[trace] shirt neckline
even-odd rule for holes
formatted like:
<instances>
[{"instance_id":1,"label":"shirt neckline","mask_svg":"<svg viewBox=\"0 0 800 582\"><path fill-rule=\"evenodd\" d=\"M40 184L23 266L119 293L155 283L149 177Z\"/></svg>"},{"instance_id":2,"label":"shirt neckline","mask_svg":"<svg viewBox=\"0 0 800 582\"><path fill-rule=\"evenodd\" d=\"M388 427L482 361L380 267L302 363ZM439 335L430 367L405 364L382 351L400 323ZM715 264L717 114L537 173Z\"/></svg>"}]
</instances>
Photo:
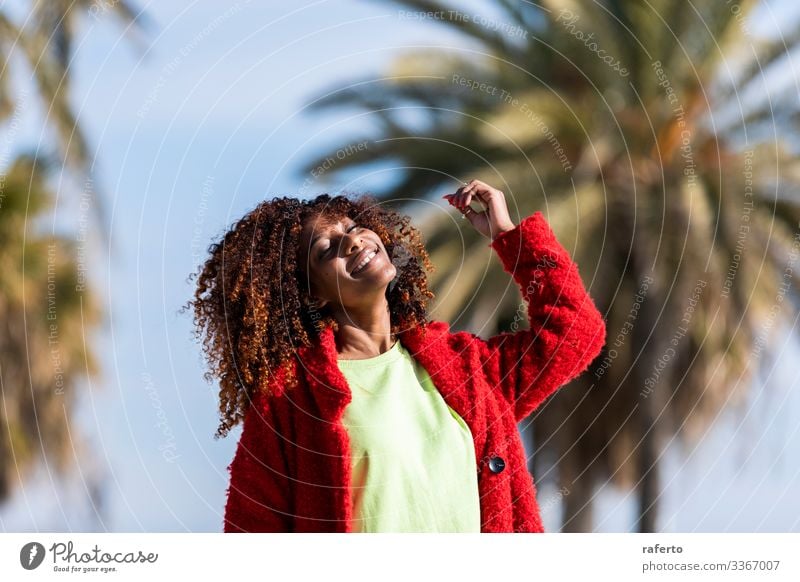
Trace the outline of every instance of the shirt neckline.
<instances>
[{"instance_id":1,"label":"shirt neckline","mask_svg":"<svg viewBox=\"0 0 800 582\"><path fill-rule=\"evenodd\" d=\"M385 364L396 360L402 357L400 340L398 338L392 347L383 353L373 357L361 359L337 359L337 363L340 367L344 367L350 369L361 369Z\"/></svg>"}]
</instances>

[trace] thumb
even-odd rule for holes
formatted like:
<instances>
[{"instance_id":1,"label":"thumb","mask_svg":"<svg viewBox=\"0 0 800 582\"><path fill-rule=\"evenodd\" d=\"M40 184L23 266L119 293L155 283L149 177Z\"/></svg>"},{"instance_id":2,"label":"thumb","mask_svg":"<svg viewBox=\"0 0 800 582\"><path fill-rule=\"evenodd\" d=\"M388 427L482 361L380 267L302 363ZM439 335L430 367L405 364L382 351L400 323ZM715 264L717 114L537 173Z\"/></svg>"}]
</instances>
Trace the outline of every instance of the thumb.
<instances>
[{"instance_id":1,"label":"thumb","mask_svg":"<svg viewBox=\"0 0 800 582\"><path fill-rule=\"evenodd\" d=\"M475 229L477 231L483 235L488 237L488 214L486 210L478 212L469 206L467 206L462 213L462 217L467 219Z\"/></svg>"}]
</instances>

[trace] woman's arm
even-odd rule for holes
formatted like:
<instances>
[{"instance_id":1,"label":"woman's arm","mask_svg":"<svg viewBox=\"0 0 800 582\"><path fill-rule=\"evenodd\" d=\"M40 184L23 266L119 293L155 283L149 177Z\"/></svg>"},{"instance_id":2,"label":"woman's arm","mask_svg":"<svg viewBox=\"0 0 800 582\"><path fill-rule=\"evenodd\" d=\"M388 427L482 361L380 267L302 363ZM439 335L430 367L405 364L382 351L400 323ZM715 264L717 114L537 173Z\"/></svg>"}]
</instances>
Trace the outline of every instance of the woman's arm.
<instances>
[{"instance_id":1,"label":"woman's arm","mask_svg":"<svg viewBox=\"0 0 800 582\"><path fill-rule=\"evenodd\" d=\"M494 387L513 409L517 421L527 417L550 395L559 388L582 373L600 352L606 340L605 322L585 289L576 265L559 242L541 212L537 211L516 226L509 220L504 193L482 182L474 180L449 197L450 203L460 209L478 231L493 239L489 246L495 249L506 272L512 275L519 287L527 307L529 329L511 333L505 332L485 340L476 336L487 376ZM474 196L486 207L486 211L477 213L468 206Z\"/></svg>"},{"instance_id":2,"label":"woman's arm","mask_svg":"<svg viewBox=\"0 0 800 582\"><path fill-rule=\"evenodd\" d=\"M290 532L292 520L290 497L290 482L286 465L280 449L280 441L269 411L255 403L261 400L256 398L245 415L243 431L234 458L229 467L230 477L224 520L224 532Z\"/></svg>"},{"instance_id":3,"label":"woman's arm","mask_svg":"<svg viewBox=\"0 0 800 582\"><path fill-rule=\"evenodd\" d=\"M505 332L487 339L482 345L483 359L490 376L496 379L496 387L513 408L517 421L527 417L551 394L584 371L600 352L606 340L606 324L584 286L575 263L557 239L541 212L537 211L522 221L516 228L499 234L489 245L497 252L505 271L512 275L519 287L527 307L529 329L513 333Z\"/></svg>"}]
</instances>

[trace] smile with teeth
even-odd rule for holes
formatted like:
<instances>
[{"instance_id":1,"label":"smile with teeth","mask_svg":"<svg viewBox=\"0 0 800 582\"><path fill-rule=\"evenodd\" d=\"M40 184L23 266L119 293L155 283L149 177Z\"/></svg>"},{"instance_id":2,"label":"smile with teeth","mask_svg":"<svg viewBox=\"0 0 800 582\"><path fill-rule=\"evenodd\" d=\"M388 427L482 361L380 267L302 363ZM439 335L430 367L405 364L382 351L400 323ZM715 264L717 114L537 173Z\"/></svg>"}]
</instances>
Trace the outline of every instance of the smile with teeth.
<instances>
[{"instance_id":1,"label":"smile with teeth","mask_svg":"<svg viewBox=\"0 0 800 582\"><path fill-rule=\"evenodd\" d=\"M376 249L371 251L367 252L365 256L355 268L353 269L352 274L355 274L361 270L374 258L377 253Z\"/></svg>"}]
</instances>

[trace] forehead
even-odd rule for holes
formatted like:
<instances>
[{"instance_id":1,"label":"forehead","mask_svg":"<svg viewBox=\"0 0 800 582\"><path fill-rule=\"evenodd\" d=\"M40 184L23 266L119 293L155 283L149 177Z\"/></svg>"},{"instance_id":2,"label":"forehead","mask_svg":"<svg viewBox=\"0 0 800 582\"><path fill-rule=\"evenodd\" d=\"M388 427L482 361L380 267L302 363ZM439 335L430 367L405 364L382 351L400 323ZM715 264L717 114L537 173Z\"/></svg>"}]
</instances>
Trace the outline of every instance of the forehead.
<instances>
[{"instance_id":1,"label":"forehead","mask_svg":"<svg viewBox=\"0 0 800 582\"><path fill-rule=\"evenodd\" d=\"M334 215L317 215L307 218L303 226L303 239L306 244L311 244L313 240L320 236L325 234L330 228L334 228L341 223L348 223L351 219L346 216L335 216Z\"/></svg>"}]
</instances>

